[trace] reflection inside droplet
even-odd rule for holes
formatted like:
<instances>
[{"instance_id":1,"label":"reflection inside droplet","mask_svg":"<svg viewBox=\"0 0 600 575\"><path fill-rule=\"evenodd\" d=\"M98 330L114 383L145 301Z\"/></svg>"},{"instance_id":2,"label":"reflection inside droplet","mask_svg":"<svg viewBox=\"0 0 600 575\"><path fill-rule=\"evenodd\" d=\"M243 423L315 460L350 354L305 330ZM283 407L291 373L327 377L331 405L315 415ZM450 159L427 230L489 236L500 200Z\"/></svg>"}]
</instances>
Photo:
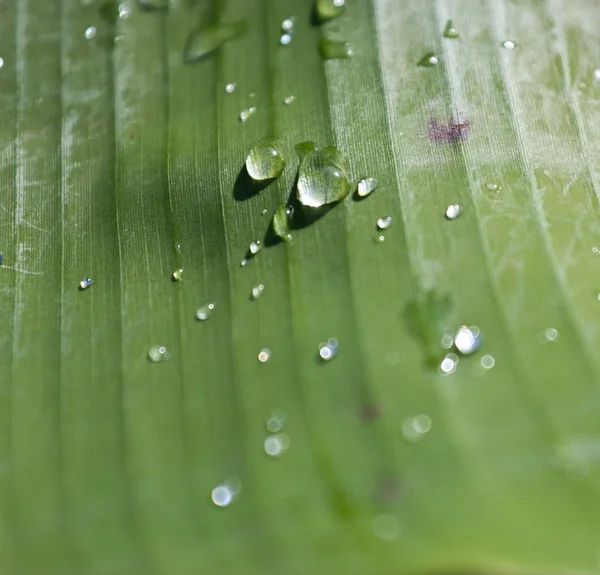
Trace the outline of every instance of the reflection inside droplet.
<instances>
[{"instance_id":1,"label":"reflection inside droplet","mask_svg":"<svg viewBox=\"0 0 600 575\"><path fill-rule=\"evenodd\" d=\"M481 366L485 369L489 369L493 368L495 364L495 360L493 356L489 355L484 355L481 359Z\"/></svg>"},{"instance_id":2,"label":"reflection inside droplet","mask_svg":"<svg viewBox=\"0 0 600 575\"><path fill-rule=\"evenodd\" d=\"M458 364L459 359L456 354L450 353L452 354L447 354L440 364L440 370L443 374L447 374L447 375L451 374L455 372Z\"/></svg>"},{"instance_id":3,"label":"reflection inside droplet","mask_svg":"<svg viewBox=\"0 0 600 575\"><path fill-rule=\"evenodd\" d=\"M96 27L90 26L85 31L85 38L89 40L93 39L96 35L97 31Z\"/></svg>"},{"instance_id":4,"label":"reflection inside droplet","mask_svg":"<svg viewBox=\"0 0 600 575\"><path fill-rule=\"evenodd\" d=\"M270 359L271 355L271 350L267 348L263 348L259 353L258 355L258 359L261 363L265 363Z\"/></svg>"},{"instance_id":5,"label":"reflection inside droplet","mask_svg":"<svg viewBox=\"0 0 600 575\"><path fill-rule=\"evenodd\" d=\"M547 328L545 332L545 336L548 341L555 341L558 337L558 332L559 331L554 328Z\"/></svg>"},{"instance_id":6,"label":"reflection inside droplet","mask_svg":"<svg viewBox=\"0 0 600 575\"><path fill-rule=\"evenodd\" d=\"M234 494L231 490L229 486L225 485L219 485L212 490L211 495L212 502L219 507L226 507L230 505L234 498Z\"/></svg>"},{"instance_id":7,"label":"reflection inside droplet","mask_svg":"<svg viewBox=\"0 0 600 575\"><path fill-rule=\"evenodd\" d=\"M276 433L278 434L269 435L265 440L264 445L264 449L267 454L272 457L277 457L283 454L290 444L289 436L283 433Z\"/></svg>"}]
</instances>

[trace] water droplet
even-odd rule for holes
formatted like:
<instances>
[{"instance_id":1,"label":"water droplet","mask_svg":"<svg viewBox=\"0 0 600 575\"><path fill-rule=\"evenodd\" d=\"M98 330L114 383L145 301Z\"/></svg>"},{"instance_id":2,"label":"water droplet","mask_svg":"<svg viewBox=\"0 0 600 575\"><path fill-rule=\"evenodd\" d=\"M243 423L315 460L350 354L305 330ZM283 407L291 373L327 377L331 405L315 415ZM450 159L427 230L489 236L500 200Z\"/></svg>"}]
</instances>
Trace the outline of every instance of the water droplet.
<instances>
[{"instance_id":1,"label":"water droplet","mask_svg":"<svg viewBox=\"0 0 600 575\"><path fill-rule=\"evenodd\" d=\"M299 201L304 205L310 207L318 207L340 201L346 197L350 189L346 174L345 163L339 151L335 148L329 147L322 150L316 149L312 143L307 142L296 146L301 158L298 174L297 188Z\"/></svg>"},{"instance_id":2,"label":"water droplet","mask_svg":"<svg viewBox=\"0 0 600 575\"><path fill-rule=\"evenodd\" d=\"M117 35L114 39L114 44L117 45L123 41L125 37L125 36L121 34L122 35Z\"/></svg>"},{"instance_id":3,"label":"water droplet","mask_svg":"<svg viewBox=\"0 0 600 575\"><path fill-rule=\"evenodd\" d=\"M251 107L247 109L246 109L241 112L240 113L239 118L242 123L243 123L247 122L252 115L256 112L256 108L255 107Z\"/></svg>"},{"instance_id":4,"label":"water droplet","mask_svg":"<svg viewBox=\"0 0 600 575\"><path fill-rule=\"evenodd\" d=\"M451 39L455 39L459 37L459 34L457 30L453 25L453 24L452 20L448 20L445 27L443 35L447 38Z\"/></svg>"},{"instance_id":5,"label":"water droplet","mask_svg":"<svg viewBox=\"0 0 600 575\"><path fill-rule=\"evenodd\" d=\"M333 19L340 16L344 11L345 0L317 0L316 7L316 17L321 22Z\"/></svg>"},{"instance_id":6,"label":"water droplet","mask_svg":"<svg viewBox=\"0 0 600 575\"><path fill-rule=\"evenodd\" d=\"M434 66L438 64L438 59L436 55L432 52L430 52L426 54L419 60L418 65L422 67L430 67Z\"/></svg>"},{"instance_id":7,"label":"water droplet","mask_svg":"<svg viewBox=\"0 0 600 575\"><path fill-rule=\"evenodd\" d=\"M488 183L487 182L486 187L489 191L495 192L499 192L501 189L502 188L498 185L494 183Z\"/></svg>"},{"instance_id":8,"label":"water droplet","mask_svg":"<svg viewBox=\"0 0 600 575\"><path fill-rule=\"evenodd\" d=\"M282 31L287 32L289 32L293 30L295 23L295 17L284 19L281 25L281 27Z\"/></svg>"},{"instance_id":9,"label":"water droplet","mask_svg":"<svg viewBox=\"0 0 600 575\"><path fill-rule=\"evenodd\" d=\"M232 93L236 90L237 86L235 83L230 83L226 85L225 90L227 94L231 94Z\"/></svg>"},{"instance_id":10,"label":"water droplet","mask_svg":"<svg viewBox=\"0 0 600 575\"><path fill-rule=\"evenodd\" d=\"M198 309L195 314L196 319L200 321L204 321L210 318L215 308L215 304L211 302L211 303L206 304L199 308Z\"/></svg>"},{"instance_id":11,"label":"water droplet","mask_svg":"<svg viewBox=\"0 0 600 575\"><path fill-rule=\"evenodd\" d=\"M88 41L92 39L96 36L97 32L97 31L96 27L90 26L85 31L85 37Z\"/></svg>"},{"instance_id":12,"label":"water droplet","mask_svg":"<svg viewBox=\"0 0 600 575\"><path fill-rule=\"evenodd\" d=\"M184 270L180 268L180 269L175 270L172 274L172 280L176 282L178 282L182 281L183 277Z\"/></svg>"},{"instance_id":13,"label":"water droplet","mask_svg":"<svg viewBox=\"0 0 600 575\"><path fill-rule=\"evenodd\" d=\"M279 177L283 170L285 163L280 152L271 141L263 141L254 146L249 153L246 160L246 168L248 173L252 179L258 181L271 180Z\"/></svg>"},{"instance_id":14,"label":"water droplet","mask_svg":"<svg viewBox=\"0 0 600 575\"><path fill-rule=\"evenodd\" d=\"M493 356L491 355L484 355L481 359L481 366L485 369L489 369L493 368L495 364L495 360Z\"/></svg>"},{"instance_id":15,"label":"water droplet","mask_svg":"<svg viewBox=\"0 0 600 575\"><path fill-rule=\"evenodd\" d=\"M385 216L387 217L382 217L378 218L377 223L377 227L381 230L389 229L392 224L392 220L393 221L391 216Z\"/></svg>"},{"instance_id":16,"label":"water droplet","mask_svg":"<svg viewBox=\"0 0 600 575\"><path fill-rule=\"evenodd\" d=\"M271 350L267 348L262 348L264 349L261 349L258 355L258 359L260 363L265 363L270 360L271 354Z\"/></svg>"},{"instance_id":17,"label":"water droplet","mask_svg":"<svg viewBox=\"0 0 600 575\"><path fill-rule=\"evenodd\" d=\"M251 242L249 248L249 252L251 255L255 255L262 249L262 245L260 240L256 240L256 241Z\"/></svg>"},{"instance_id":18,"label":"water droplet","mask_svg":"<svg viewBox=\"0 0 600 575\"><path fill-rule=\"evenodd\" d=\"M331 360L336 356L338 349L338 343L337 339L333 338L329 338L328 342L321 342L318 347L319 355L322 360L327 361Z\"/></svg>"},{"instance_id":19,"label":"water droplet","mask_svg":"<svg viewBox=\"0 0 600 575\"><path fill-rule=\"evenodd\" d=\"M514 41L510 40L506 40L502 43L502 47L508 50L512 50L516 47L516 43Z\"/></svg>"},{"instance_id":20,"label":"water droplet","mask_svg":"<svg viewBox=\"0 0 600 575\"><path fill-rule=\"evenodd\" d=\"M393 541L399 537L401 530L400 525L397 518L391 514L380 514L373 521L373 531L376 536L384 541Z\"/></svg>"},{"instance_id":21,"label":"water droplet","mask_svg":"<svg viewBox=\"0 0 600 575\"><path fill-rule=\"evenodd\" d=\"M245 267L248 263L248 258L244 258L240 263L240 267Z\"/></svg>"},{"instance_id":22,"label":"water droplet","mask_svg":"<svg viewBox=\"0 0 600 575\"><path fill-rule=\"evenodd\" d=\"M454 345L461 354L466 355L473 353L481 346L481 339L479 329L475 326L468 327L466 326L461 326L457 331L454 337Z\"/></svg>"},{"instance_id":23,"label":"water droplet","mask_svg":"<svg viewBox=\"0 0 600 575\"><path fill-rule=\"evenodd\" d=\"M272 457L277 457L281 455L286 451L290 444L289 436L283 433L277 433L279 434L270 435L265 439L264 444L264 449L267 454Z\"/></svg>"},{"instance_id":24,"label":"water droplet","mask_svg":"<svg viewBox=\"0 0 600 575\"><path fill-rule=\"evenodd\" d=\"M242 486L241 481L236 477L228 477L223 484L224 486L228 487L231 493L236 496L241 492Z\"/></svg>"},{"instance_id":25,"label":"water droplet","mask_svg":"<svg viewBox=\"0 0 600 575\"><path fill-rule=\"evenodd\" d=\"M291 223L293 216L294 210L293 206L289 205L281 204L276 210L273 216L272 227L275 234L280 238L287 242L291 242L292 238L290 232Z\"/></svg>"},{"instance_id":26,"label":"water droplet","mask_svg":"<svg viewBox=\"0 0 600 575\"><path fill-rule=\"evenodd\" d=\"M559 331L554 328L547 328L545 332L545 336L548 341L555 341L558 337L559 333L557 332Z\"/></svg>"},{"instance_id":27,"label":"water droplet","mask_svg":"<svg viewBox=\"0 0 600 575\"><path fill-rule=\"evenodd\" d=\"M164 346L153 346L149 348L148 356L150 361L155 363L169 360L171 356L169 350Z\"/></svg>"},{"instance_id":28,"label":"water droplet","mask_svg":"<svg viewBox=\"0 0 600 575\"><path fill-rule=\"evenodd\" d=\"M366 177L361 180L358 184L357 191L357 195L360 197L365 197L375 190L377 188L378 182L377 178L371 177Z\"/></svg>"},{"instance_id":29,"label":"water droplet","mask_svg":"<svg viewBox=\"0 0 600 575\"><path fill-rule=\"evenodd\" d=\"M251 295L252 299L256 300L261 297L264 291L264 286L265 285L261 284L260 285L253 287L251 291Z\"/></svg>"},{"instance_id":30,"label":"water droplet","mask_svg":"<svg viewBox=\"0 0 600 575\"><path fill-rule=\"evenodd\" d=\"M377 236L376 237L375 239L376 243L380 243L380 244L385 242L385 235L382 234Z\"/></svg>"},{"instance_id":31,"label":"water droplet","mask_svg":"<svg viewBox=\"0 0 600 575\"><path fill-rule=\"evenodd\" d=\"M131 10L128 6L123 3L120 3L118 7L118 17L121 19L125 19L129 18L131 14Z\"/></svg>"},{"instance_id":32,"label":"water droplet","mask_svg":"<svg viewBox=\"0 0 600 575\"><path fill-rule=\"evenodd\" d=\"M212 490L211 495L211 499L214 504L219 507L225 507L229 506L232 502L234 498L234 494L228 485L219 485Z\"/></svg>"},{"instance_id":33,"label":"water droplet","mask_svg":"<svg viewBox=\"0 0 600 575\"><path fill-rule=\"evenodd\" d=\"M322 39L319 46L322 58L326 60L333 59L339 59L348 58L354 54L348 42L344 41L335 41L328 39Z\"/></svg>"},{"instance_id":34,"label":"water droplet","mask_svg":"<svg viewBox=\"0 0 600 575\"><path fill-rule=\"evenodd\" d=\"M600 249L597 247L595 245L592 249L593 253L598 254L600 253Z\"/></svg>"},{"instance_id":35,"label":"water droplet","mask_svg":"<svg viewBox=\"0 0 600 575\"><path fill-rule=\"evenodd\" d=\"M407 441L414 442L421 440L423 435L430 431L432 424L431 419L426 415L419 415L417 416L408 418L403 422L402 429L403 436Z\"/></svg>"},{"instance_id":36,"label":"water droplet","mask_svg":"<svg viewBox=\"0 0 600 575\"><path fill-rule=\"evenodd\" d=\"M290 95L284 99L284 104L288 105L293 103L296 99L297 98L293 95Z\"/></svg>"},{"instance_id":37,"label":"water droplet","mask_svg":"<svg viewBox=\"0 0 600 575\"><path fill-rule=\"evenodd\" d=\"M600 80L600 69L596 69L594 72L594 76L595 80Z\"/></svg>"},{"instance_id":38,"label":"water droplet","mask_svg":"<svg viewBox=\"0 0 600 575\"><path fill-rule=\"evenodd\" d=\"M226 42L244 33L247 28L247 21L235 21L237 22L217 24L213 23L209 24L204 24L194 30L190 35L187 41L184 54L186 62L193 62L201 59L213 53L217 50Z\"/></svg>"},{"instance_id":39,"label":"water droplet","mask_svg":"<svg viewBox=\"0 0 600 575\"><path fill-rule=\"evenodd\" d=\"M450 375L455 372L459 361L458 355L452 353L446 355L442 361L440 365L440 371L444 374Z\"/></svg>"},{"instance_id":40,"label":"water droplet","mask_svg":"<svg viewBox=\"0 0 600 575\"><path fill-rule=\"evenodd\" d=\"M88 288L92 285L92 279L90 278L86 278L82 280L79 285L80 290L84 290Z\"/></svg>"},{"instance_id":41,"label":"water droplet","mask_svg":"<svg viewBox=\"0 0 600 575\"><path fill-rule=\"evenodd\" d=\"M448 206L445 212L445 215L448 220L454 220L458 218L460 214L460 206L456 204L453 204Z\"/></svg>"},{"instance_id":42,"label":"water droplet","mask_svg":"<svg viewBox=\"0 0 600 575\"><path fill-rule=\"evenodd\" d=\"M284 411L280 409L275 409L271 414L266 424L267 430L272 433L276 433L282 430L284 426L286 415Z\"/></svg>"},{"instance_id":43,"label":"water droplet","mask_svg":"<svg viewBox=\"0 0 600 575\"><path fill-rule=\"evenodd\" d=\"M284 46L291 44L292 38L291 34L286 34L288 33L281 35L280 39L279 43Z\"/></svg>"},{"instance_id":44,"label":"water droplet","mask_svg":"<svg viewBox=\"0 0 600 575\"><path fill-rule=\"evenodd\" d=\"M441 346L446 349L450 349L454 343L454 339L452 335L448 334L444 334L441 339Z\"/></svg>"}]
</instances>

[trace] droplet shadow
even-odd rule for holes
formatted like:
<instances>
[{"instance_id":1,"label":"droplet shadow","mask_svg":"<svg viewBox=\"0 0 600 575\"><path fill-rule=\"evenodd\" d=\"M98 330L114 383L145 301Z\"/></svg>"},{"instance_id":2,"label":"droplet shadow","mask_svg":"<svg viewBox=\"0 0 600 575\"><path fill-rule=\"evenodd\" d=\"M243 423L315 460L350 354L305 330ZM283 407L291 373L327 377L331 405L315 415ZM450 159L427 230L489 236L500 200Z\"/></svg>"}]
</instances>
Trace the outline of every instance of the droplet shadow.
<instances>
[{"instance_id":1,"label":"droplet shadow","mask_svg":"<svg viewBox=\"0 0 600 575\"><path fill-rule=\"evenodd\" d=\"M252 179L248 172L245 163L239 173L234 184L233 196L236 201L247 201L265 189L273 180L273 179L258 181Z\"/></svg>"}]
</instances>

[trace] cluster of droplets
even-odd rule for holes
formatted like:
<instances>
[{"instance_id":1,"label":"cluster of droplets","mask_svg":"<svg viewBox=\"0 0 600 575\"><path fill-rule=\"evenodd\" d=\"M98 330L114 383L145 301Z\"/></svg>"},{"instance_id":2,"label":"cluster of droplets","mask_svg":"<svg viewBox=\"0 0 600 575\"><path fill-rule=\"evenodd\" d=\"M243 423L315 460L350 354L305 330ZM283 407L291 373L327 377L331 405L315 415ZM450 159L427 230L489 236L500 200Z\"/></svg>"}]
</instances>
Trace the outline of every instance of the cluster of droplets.
<instances>
[{"instance_id":1,"label":"cluster of droplets","mask_svg":"<svg viewBox=\"0 0 600 575\"><path fill-rule=\"evenodd\" d=\"M286 46L290 44L293 38L294 29L295 25L295 18L293 16L282 21L281 28L281 34L279 42L282 46Z\"/></svg>"},{"instance_id":2,"label":"cluster of droplets","mask_svg":"<svg viewBox=\"0 0 600 575\"><path fill-rule=\"evenodd\" d=\"M278 457L284 454L290 445L290 437L285 433L283 433L286 417L286 413L280 409L276 409L271 413L266 422L266 426L268 433L267 437L265 438L263 447L266 454L271 457Z\"/></svg>"},{"instance_id":3,"label":"cluster of droplets","mask_svg":"<svg viewBox=\"0 0 600 575\"><path fill-rule=\"evenodd\" d=\"M335 338L329 338L326 342L321 342L318 346L318 350L319 358L323 361L329 361L333 359L337 355L338 351L338 340Z\"/></svg>"}]
</instances>

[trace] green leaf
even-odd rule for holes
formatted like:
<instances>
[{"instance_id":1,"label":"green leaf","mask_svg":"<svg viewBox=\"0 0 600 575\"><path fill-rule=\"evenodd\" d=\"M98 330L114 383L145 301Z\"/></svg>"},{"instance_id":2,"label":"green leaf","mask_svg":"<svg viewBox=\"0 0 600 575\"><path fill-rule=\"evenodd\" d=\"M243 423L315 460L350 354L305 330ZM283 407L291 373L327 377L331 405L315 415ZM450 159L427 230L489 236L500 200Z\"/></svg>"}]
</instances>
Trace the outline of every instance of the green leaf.
<instances>
[{"instance_id":1,"label":"green leaf","mask_svg":"<svg viewBox=\"0 0 600 575\"><path fill-rule=\"evenodd\" d=\"M0 573L105 575L218 573L222 575L309 574L594 573L597 569L600 504L600 382L598 174L600 139L596 124L600 94L600 31L595 1L349 0L334 20L323 19L323 2L288 0L180 0L155 11L137 1L12 0L2 2L0 25L0 253L0 500ZM293 218L294 243L267 241L271 213L298 198L297 176L310 157L340 170L350 190L363 178L377 178L377 191L358 202L348 196L319 217ZM243 172L248 151L266 138L276 138L287 167L266 189L249 187ZM454 351L448 338L465 325L481 329L481 347L445 371L441 365ZM352 58L323 60L318 48L324 39L351 46ZM306 140L325 147L297 161L293 147ZM281 45L282 22L294 16L290 43ZM223 28L245 20L248 28L233 39ZM460 219L444 218L448 205L460 205ZM341 200L327 185L315 197ZM261 240L262 250L247 259L248 246ZM393 224L381 233L376 221L389 216ZM416 65L430 51L438 65ZM443 36L450 19L460 38Z\"/></svg>"}]
</instances>

